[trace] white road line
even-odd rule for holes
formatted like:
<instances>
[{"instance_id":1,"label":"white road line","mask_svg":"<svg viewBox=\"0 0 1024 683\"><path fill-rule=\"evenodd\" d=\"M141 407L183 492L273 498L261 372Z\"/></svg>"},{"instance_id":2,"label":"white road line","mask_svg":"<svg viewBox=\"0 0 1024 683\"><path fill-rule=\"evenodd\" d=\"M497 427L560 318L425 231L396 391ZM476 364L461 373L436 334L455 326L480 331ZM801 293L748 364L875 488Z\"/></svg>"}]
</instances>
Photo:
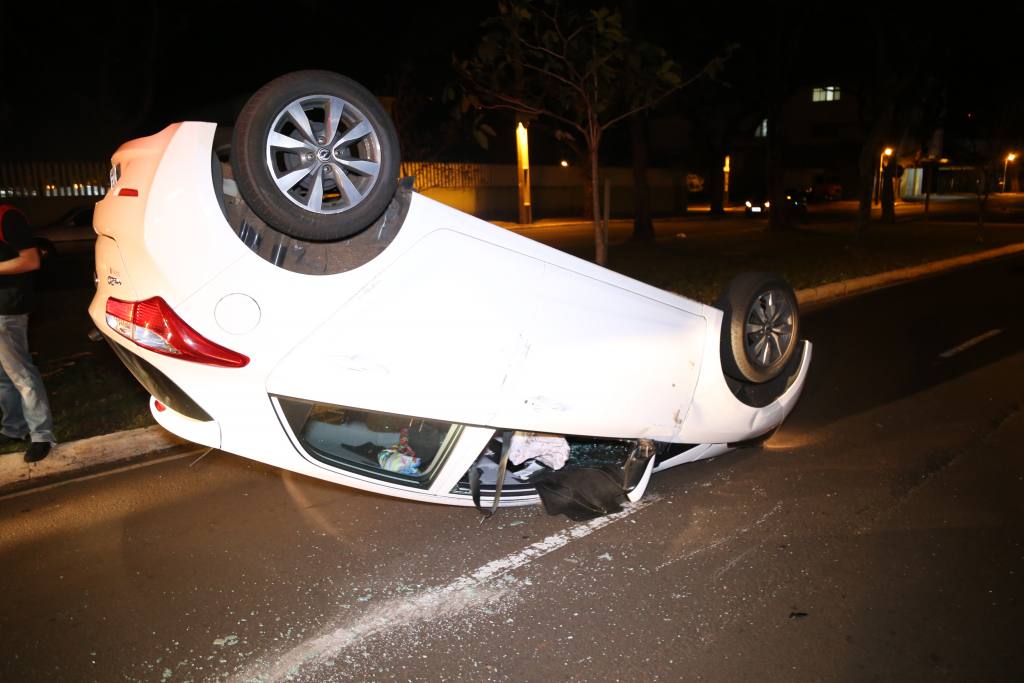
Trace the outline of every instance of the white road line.
<instances>
[{"instance_id":1,"label":"white road line","mask_svg":"<svg viewBox=\"0 0 1024 683\"><path fill-rule=\"evenodd\" d=\"M989 331L968 340L959 345L939 354L938 358L945 360L950 358L988 339L1001 334L1003 330L999 329L994 329Z\"/></svg>"},{"instance_id":2,"label":"white road line","mask_svg":"<svg viewBox=\"0 0 1024 683\"><path fill-rule=\"evenodd\" d=\"M297 675L303 667L328 661L346 648L367 638L400 625L405 626L419 622L430 621L478 606L500 597L509 588L496 585L487 585L503 575L627 517L654 503L659 497L651 495L636 503L626 505L622 512L588 521L551 535L521 550L487 563L443 586L428 589L406 597L386 601L360 616L322 635L305 640L279 657L271 664L262 663L232 677L230 681L281 681Z\"/></svg>"}]
</instances>

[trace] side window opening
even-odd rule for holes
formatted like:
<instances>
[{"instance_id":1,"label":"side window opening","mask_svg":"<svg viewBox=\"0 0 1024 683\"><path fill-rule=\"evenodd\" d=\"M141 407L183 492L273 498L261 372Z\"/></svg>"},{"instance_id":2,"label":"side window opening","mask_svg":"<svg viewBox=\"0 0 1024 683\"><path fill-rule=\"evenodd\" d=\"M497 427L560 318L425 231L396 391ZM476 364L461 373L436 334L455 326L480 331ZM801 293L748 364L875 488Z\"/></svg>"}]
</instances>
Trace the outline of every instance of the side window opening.
<instances>
[{"instance_id":1,"label":"side window opening","mask_svg":"<svg viewBox=\"0 0 1024 683\"><path fill-rule=\"evenodd\" d=\"M276 396L280 411L302 451L320 463L358 474L417 488L429 488L462 434L464 425L453 423ZM552 472L607 468L623 469L640 444L638 439L619 439L572 435L554 435L529 432L508 432L514 439L535 440L540 450L524 453L521 461L509 463L503 481L503 495L507 498L537 496L536 479ZM485 496L493 493L496 487L502 450L503 431L497 430L471 466L451 490L452 495L472 495L469 473L473 469L480 469L480 490ZM693 444L652 442L656 463L693 448ZM561 457L554 464L542 455L548 449L543 440L561 443Z\"/></svg>"},{"instance_id":2,"label":"side window opening","mask_svg":"<svg viewBox=\"0 0 1024 683\"><path fill-rule=\"evenodd\" d=\"M303 402L279 397L278 401L295 437L309 455L322 463L362 474L427 488L461 431L461 426L452 423L379 412L361 410L328 404Z\"/></svg>"}]
</instances>

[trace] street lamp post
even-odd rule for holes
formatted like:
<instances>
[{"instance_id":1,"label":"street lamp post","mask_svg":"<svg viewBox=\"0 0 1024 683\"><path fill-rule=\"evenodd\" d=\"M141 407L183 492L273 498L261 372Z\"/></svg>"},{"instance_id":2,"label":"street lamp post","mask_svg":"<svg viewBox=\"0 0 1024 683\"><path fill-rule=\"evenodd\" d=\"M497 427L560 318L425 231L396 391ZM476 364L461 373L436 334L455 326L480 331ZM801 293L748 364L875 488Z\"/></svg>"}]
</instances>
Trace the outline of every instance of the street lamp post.
<instances>
[{"instance_id":1,"label":"street lamp post","mask_svg":"<svg viewBox=\"0 0 1024 683\"><path fill-rule=\"evenodd\" d=\"M1008 163L1013 162L1016 158L1016 153L1009 153L1006 157L1004 161L1004 171L1002 181L1002 192L1006 192L1007 171Z\"/></svg>"},{"instance_id":2,"label":"street lamp post","mask_svg":"<svg viewBox=\"0 0 1024 683\"><path fill-rule=\"evenodd\" d=\"M730 155L726 155L725 157L723 169L723 207L729 205L730 201L729 197L730 195L730 176L731 172L730 163Z\"/></svg>"},{"instance_id":3,"label":"street lamp post","mask_svg":"<svg viewBox=\"0 0 1024 683\"><path fill-rule=\"evenodd\" d=\"M518 216L520 224L532 223L532 208L530 187L531 187L529 164L528 139L528 131L520 120L516 128L518 185Z\"/></svg>"},{"instance_id":4,"label":"street lamp post","mask_svg":"<svg viewBox=\"0 0 1024 683\"><path fill-rule=\"evenodd\" d=\"M893 152L893 148L886 147L880 156L880 160L878 174L878 178L875 189L876 189L876 205L882 204L881 203L884 161L886 157L892 156Z\"/></svg>"}]
</instances>

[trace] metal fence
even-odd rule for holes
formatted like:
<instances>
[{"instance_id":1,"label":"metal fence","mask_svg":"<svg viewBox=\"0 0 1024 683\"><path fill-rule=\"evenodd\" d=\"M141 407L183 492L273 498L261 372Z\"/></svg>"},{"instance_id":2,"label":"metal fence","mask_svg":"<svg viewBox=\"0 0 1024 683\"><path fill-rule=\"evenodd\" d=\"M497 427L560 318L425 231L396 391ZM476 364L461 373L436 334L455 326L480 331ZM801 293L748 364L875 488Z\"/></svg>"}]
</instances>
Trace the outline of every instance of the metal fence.
<instances>
[{"instance_id":1,"label":"metal fence","mask_svg":"<svg viewBox=\"0 0 1024 683\"><path fill-rule=\"evenodd\" d=\"M505 165L479 164L450 162L402 162L400 172L401 177L415 177L414 188L419 191L435 188L456 189L473 189L483 187L516 185L515 167Z\"/></svg>"},{"instance_id":2,"label":"metal fence","mask_svg":"<svg viewBox=\"0 0 1024 683\"><path fill-rule=\"evenodd\" d=\"M109 166L102 162L13 162L0 164L0 199L9 198L72 197L102 197L109 189Z\"/></svg>"},{"instance_id":3,"label":"metal fence","mask_svg":"<svg viewBox=\"0 0 1024 683\"><path fill-rule=\"evenodd\" d=\"M102 197L109 189L109 166L102 162L0 162L0 198L83 197ZM427 162L402 162L401 176L415 176L415 188L422 191L433 188L466 189L515 185L515 167L483 164Z\"/></svg>"}]
</instances>

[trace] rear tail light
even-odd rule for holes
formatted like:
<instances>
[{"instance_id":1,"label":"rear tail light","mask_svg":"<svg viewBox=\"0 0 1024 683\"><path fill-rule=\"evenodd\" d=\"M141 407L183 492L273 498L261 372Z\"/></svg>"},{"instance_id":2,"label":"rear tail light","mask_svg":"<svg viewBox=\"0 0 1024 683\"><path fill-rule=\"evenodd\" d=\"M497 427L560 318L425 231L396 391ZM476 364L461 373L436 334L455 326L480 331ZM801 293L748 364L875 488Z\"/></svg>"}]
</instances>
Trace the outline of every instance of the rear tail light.
<instances>
[{"instance_id":1,"label":"rear tail light","mask_svg":"<svg viewBox=\"0 0 1024 683\"><path fill-rule=\"evenodd\" d=\"M223 367L242 367L248 364L249 358L206 339L184 322L161 297L154 297L143 301L130 302L108 297L106 305L106 322L111 329L140 346L154 352L188 361Z\"/></svg>"}]
</instances>

